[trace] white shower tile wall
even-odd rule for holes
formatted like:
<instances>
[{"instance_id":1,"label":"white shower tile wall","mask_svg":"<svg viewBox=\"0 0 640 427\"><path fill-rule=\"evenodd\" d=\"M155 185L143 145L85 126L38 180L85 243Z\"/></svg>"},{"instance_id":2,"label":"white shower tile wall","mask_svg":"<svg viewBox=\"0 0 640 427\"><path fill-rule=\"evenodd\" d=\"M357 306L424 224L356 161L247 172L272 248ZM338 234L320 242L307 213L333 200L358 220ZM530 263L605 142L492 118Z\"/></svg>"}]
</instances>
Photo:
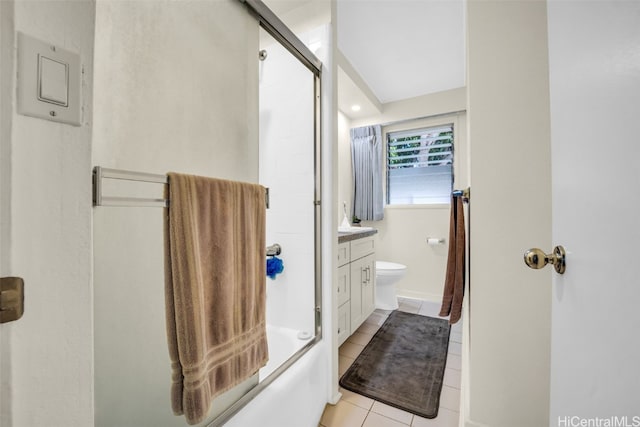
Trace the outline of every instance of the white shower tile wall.
<instances>
[{"instance_id":1,"label":"white shower tile wall","mask_svg":"<svg viewBox=\"0 0 640 427\"><path fill-rule=\"evenodd\" d=\"M319 427L457 427L459 422L461 375L460 350L462 341L462 324L459 322L452 327L446 366L438 416L433 419L427 419L390 406L341 388L342 398L336 405L327 405L320 421ZM339 376L343 375L389 315L389 311L376 310L363 324L339 349ZM411 313L424 315L432 317L438 317L440 305L434 302L413 299L399 298L399 310Z\"/></svg>"},{"instance_id":2,"label":"white shower tile wall","mask_svg":"<svg viewBox=\"0 0 640 427\"><path fill-rule=\"evenodd\" d=\"M263 35L260 48L267 51L267 58L259 63L259 112L260 116L259 182L270 189L270 207L267 212L267 244L281 244L284 271L273 280L267 279L267 324L312 333L314 329L314 206L311 202L314 194L314 87L313 74L279 43L261 30Z\"/></svg>"}]
</instances>

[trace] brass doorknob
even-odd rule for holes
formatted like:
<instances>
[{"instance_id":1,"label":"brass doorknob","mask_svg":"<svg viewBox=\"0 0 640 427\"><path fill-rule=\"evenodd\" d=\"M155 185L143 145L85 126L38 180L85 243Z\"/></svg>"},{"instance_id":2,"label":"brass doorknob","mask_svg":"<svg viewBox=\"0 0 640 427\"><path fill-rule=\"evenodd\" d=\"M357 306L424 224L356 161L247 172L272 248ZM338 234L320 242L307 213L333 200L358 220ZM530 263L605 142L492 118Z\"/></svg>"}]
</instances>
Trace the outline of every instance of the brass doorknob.
<instances>
[{"instance_id":1,"label":"brass doorknob","mask_svg":"<svg viewBox=\"0 0 640 427\"><path fill-rule=\"evenodd\" d=\"M552 250L554 251L550 254L546 254L541 249L535 248L529 249L524 255L524 260L527 265L528 266L533 269L538 269L542 268L548 264L554 265L556 272L562 274L566 271L565 251L563 247L559 245Z\"/></svg>"}]
</instances>

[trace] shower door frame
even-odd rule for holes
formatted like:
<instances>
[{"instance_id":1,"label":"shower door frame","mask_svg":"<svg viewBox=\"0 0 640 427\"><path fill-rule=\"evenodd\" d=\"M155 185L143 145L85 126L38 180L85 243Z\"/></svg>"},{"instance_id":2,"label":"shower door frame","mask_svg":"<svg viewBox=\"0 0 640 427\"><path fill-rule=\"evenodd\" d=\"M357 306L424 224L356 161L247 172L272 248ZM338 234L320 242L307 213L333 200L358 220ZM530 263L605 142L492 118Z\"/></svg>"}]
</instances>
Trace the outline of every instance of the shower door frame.
<instances>
[{"instance_id":1,"label":"shower door frame","mask_svg":"<svg viewBox=\"0 0 640 427\"><path fill-rule=\"evenodd\" d=\"M290 367L322 339L322 230L321 197L322 192L321 133L321 75L322 63L304 43L260 0L238 0L246 5L248 10L257 20L259 25L313 73L314 79L314 194L313 199L314 213L314 287L315 335L309 342L290 357L269 375L214 419L207 427L219 427L228 421L272 382Z\"/></svg>"}]
</instances>

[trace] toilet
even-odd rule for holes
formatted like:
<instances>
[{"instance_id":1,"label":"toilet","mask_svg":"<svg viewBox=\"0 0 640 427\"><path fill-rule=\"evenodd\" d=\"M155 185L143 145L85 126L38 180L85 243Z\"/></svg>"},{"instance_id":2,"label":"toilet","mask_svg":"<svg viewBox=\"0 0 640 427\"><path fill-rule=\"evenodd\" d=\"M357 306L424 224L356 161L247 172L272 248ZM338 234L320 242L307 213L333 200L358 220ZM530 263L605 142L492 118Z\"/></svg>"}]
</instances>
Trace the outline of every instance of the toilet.
<instances>
[{"instance_id":1,"label":"toilet","mask_svg":"<svg viewBox=\"0 0 640 427\"><path fill-rule=\"evenodd\" d=\"M375 305L377 309L390 310L394 310L398 308L398 303L395 284L405 275L407 267L404 265L396 263L384 261L376 261L376 290Z\"/></svg>"}]
</instances>

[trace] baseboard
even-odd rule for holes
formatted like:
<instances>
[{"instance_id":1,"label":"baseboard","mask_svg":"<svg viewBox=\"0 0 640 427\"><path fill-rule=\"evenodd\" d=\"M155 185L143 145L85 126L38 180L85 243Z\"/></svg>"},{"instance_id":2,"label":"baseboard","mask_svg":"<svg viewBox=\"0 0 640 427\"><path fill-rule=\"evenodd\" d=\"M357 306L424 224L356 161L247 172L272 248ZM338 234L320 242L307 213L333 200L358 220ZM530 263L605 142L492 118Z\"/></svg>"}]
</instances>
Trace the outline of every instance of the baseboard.
<instances>
[{"instance_id":1,"label":"baseboard","mask_svg":"<svg viewBox=\"0 0 640 427\"><path fill-rule=\"evenodd\" d=\"M402 297L407 298L423 300L439 303L442 301L442 295L438 295L422 292L413 291L409 290L398 289L397 292L398 297Z\"/></svg>"},{"instance_id":2,"label":"baseboard","mask_svg":"<svg viewBox=\"0 0 640 427\"><path fill-rule=\"evenodd\" d=\"M490 427L486 425L476 422L469 420L465 420L464 425L464 427Z\"/></svg>"},{"instance_id":3,"label":"baseboard","mask_svg":"<svg viewBox=\"0 0 640 427\"><path fill-rule=\"evenodd\" d=\"M336 405L340 400L342 396L342 393L338 392L327 402L332 405Z\"/></svg>"}]
</instances>

